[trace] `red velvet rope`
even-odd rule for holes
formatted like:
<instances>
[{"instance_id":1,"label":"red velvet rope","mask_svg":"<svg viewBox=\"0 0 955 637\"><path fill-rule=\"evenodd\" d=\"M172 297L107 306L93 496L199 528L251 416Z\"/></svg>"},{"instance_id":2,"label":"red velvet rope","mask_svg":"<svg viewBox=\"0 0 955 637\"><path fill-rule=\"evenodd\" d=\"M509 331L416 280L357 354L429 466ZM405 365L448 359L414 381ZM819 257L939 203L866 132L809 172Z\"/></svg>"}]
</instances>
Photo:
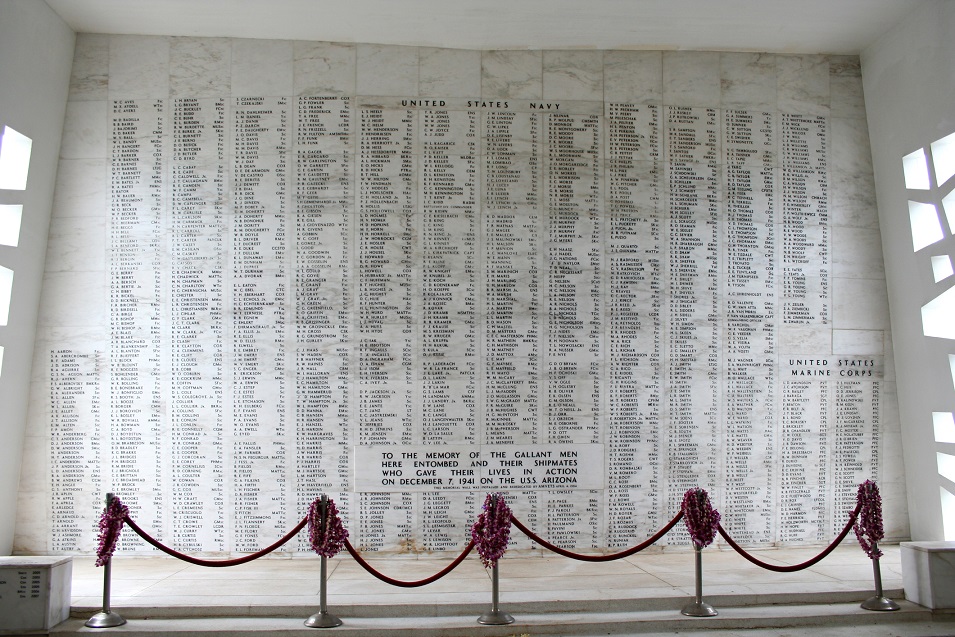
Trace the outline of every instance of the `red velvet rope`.
<instances>
[{"instance_id":1,"label":"red velvet rope","mask_svg":"<svg viewBox=\"0 0 955 637\"><path fill-rule=\"evenodd\" d=\"M652 545L672 529L683 516L683 512L681 510L671 521L655 534L642 543L618 553L603 555L590 555L575 553L552 544L543 539L525 526L516 518L512 515L511 522L529 538L543 547L562 556L577 560L591 562L602 562L616 560L630 556Z\"/></svg>"},{"instance_id":2,"label":"red velvet rope","mask_svg":"<svg viewBox=\"0 0 955 637\"><path fill-rule=\"evenodd\" d=\"M264 556L279 548L302 530L307 523L307 516L288 533L276 542L268 547L257 552L239 558L222 560L206 560L194 557L181 553L162 544L143 531L130 517L126 516L124 520L141 538L156 548L171 556L196 565L210 567L222 567L233 566L249 562Z\"/></svg>"},{"instance_id":3,"label":"red velvet rope","mask_svg":"<svg viewBox=\"0 0 955 637\"><path fill-rule=\"evenodd\" d=\"M780 566L767 563L756 558L740 547L726 532L721 525L718 528L718 532L737 553L752 563L765 569L777 572L793 572L805 569L815 564L820 561L835 549L845 538L853 526L860 512L861 504L852 511L850 518L843 530L829 546L816 556L802 563L788 566Z\"/></svg>"},{"instance_id":4,"label":"red velvet rope","mask_svg":"<svg viewBox=\"0 0 955 637\"><path fill-rule=\"evenodd\" d=\"M206 560L186 555L168 547L153 538L143 530L127 515L123 519L128 526L149 544L173 557L199 566L214 567L234 566L255 560L274 551L287 542L304 528L308 520L307 515L290 532L268 547L259 551L239 558L223 560ZM590 555L575 553L552 544L537 535L512 515L511 522L529 538L543 547L562 556L581 561L594 562L604 562L628 557L652 545L672 529L684 515L682 510L655 534L640 544L620 552L606 555ZM777 572L793 572L805 569L819 562L835 549L848 535L860 512L861 504L857 504L844 528L832 543L818 555L800 564L785 566L774 565L762 561L748 553L732 539L720 524L717 529L725 541L739 554L752 563L765 569ZM470 541L461 554L444 569L425 579L413 581L398 580L382 574L365 561L346 538L344 545L349 554L369 573L380 580L393 586L409 588L424 586L440 579L456 568L474 548L474 541Z\"/></svg>"},{"instance_id":5,"label":"red velvet rope","mask_svg":"<svg viewBox=\"0 0 955 637\"><path fill-rule=\"evenodd\" d=\"M404 581L395 579L387 576L381 573L368 564L354 548L346 538L345 541L345 548L356 561L360 565L369 573L378 579L388 584L399 587L410 588L423 586L438 580L448 574L464 560L474 547L474 541L470 541L466 547L458 557L445 568L439 572L425 579L414 581Z\"/></svg>"}]
</instances>

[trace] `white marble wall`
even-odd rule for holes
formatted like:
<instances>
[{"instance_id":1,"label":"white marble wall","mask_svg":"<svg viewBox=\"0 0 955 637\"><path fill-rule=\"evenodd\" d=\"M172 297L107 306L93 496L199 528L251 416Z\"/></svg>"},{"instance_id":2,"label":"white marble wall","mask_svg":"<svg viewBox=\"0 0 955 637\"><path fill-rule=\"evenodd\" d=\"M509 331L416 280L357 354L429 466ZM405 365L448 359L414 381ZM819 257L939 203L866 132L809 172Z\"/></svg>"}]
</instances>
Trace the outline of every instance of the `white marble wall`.
<instances>
[{"instance_id":1,"label":"white marble wall","mask_svg":"<svg viewBox=\"0 0 955 637\"><path fill-rule=\"evenodd\" d=\"M593 297L603 310L593 317L592 349L566 357L545 352L560 321L540 305L557 297L553 215L564 209L541 190L538 202L521 212L537 229L519 279L534 282L515 299L535 321L524 343L530 388L520 415L534 423L513 443L555 443L563 425L553 399L564 391L554 371L569 363L580 432L570 442L604 446L605 488L585 491L512 491L517 515L569 547L600 549L640 542L673 514L684 489L694 483L710 490L729 527L750 543L823 543L844 523L847 486L872 477L882 485L888 538L903 539L908 532L886 294L859 67L856 58L738 53L623 51L470 51L310 42L81 35L77 45L48 250L17 531L17 550L55 553L93 550L101 496L112 489L133 505L135 517L168 541L202 552L244 551L267 544L302 517L306 503L324 490L336 497L358 544L371 551L439 550L460 545L484 492L354 494L352 447L361 443L364 408L375 396L362 382L363 282L372 276L363 263L360 163L363 116L374 106L416 128L433 109L401 107L401 99L444 99L460 127L470 112L479 127L490 113L528 113L529 104L546 104L578 118L595 112L601 137L593 209L574 218L595 234L580 234L571 251L590 259L591 284L575 283L578 305ZM421 426L431 389L420 369L427 309L419 302L427 253L421 148L409 139L416 168L403 223L414 225L405 239L395 230L390 274L397 292L408 264L406 310L392 316L395 354L387 368L393 444L488 444L487 344L496 340L483 309L493 265L481 178L455 177L480 195L456 219L469 219L474 229L455 236L478 243L471 272L452 275L476 306L470 335L476 350L448 349L462 376L448 385L463 402L449 412L471 423L444 436ZM765 318L743 322L762 333L758 356L732 352L725 313L730 298L728 256L740 241L727 224L727 170L722 141L723 116L734 111L762 115L771 123L772 150L764 167L772 194L761 200L761 290L771 292ZM687 382L674 380L678 357L676 266L680 226L669 214L676 197L672 107L715 121L714 156L693 166L712 175L711 218L694 218L695 237L713 236L711 267L699 261L701 276L688 283L698 306L715 308L686 321L695 351ZM806 321L786 322L784 192L797 171L783 164L783 114L818 119L825 150L818 161L811 239L820 247L802 273L819 311ZM207 239L221 232L221 249L205 247L204 261L176 261L175 108L186 97L223 111L224 130L205 130L223 146L205 148L202 217ZM242 169L235 117L247 97L268 98L275 152L255 155L277 191L257 196L267 219L259 229L268 286L229 270L240 251L235 182ZM154 170L141 161L139 237L160 247L155 262L139 253L135 288L120 290L125 248L152 245L119 243L117 109L122 99L155 116L160 130L139 129L141 146L159 149ZM209 277L215 296L196 337L202 363L187 370L205 378L201 405L190 406L203 455L184 445L175 399L184 377L172 283L190 267ZM335 199L308 210L296 186L302 99L312 95L343 105L338 137L310 143L340 154ZM790 359L869 360L880 372L874 379L816 379L801 387L815 467L804 497L783 470L789 458ZM342 313L327 311L338 338L304 345L295 292L305 289L300 229L308 219L322 219L339 233L320 248L339 260L325 269L317 298L335 298ZM656 137L633 175L640 175L630 201L612 203L611 106L623 104L658 114ZM615 380L614 282L637 292L643 362ZM255 341L256 364L249 368L233 331L245 317L238 286L248 283L267 296L270 334ZM643 283L621 279L611 247L624 220L642 228L621 241L640 245L642 262L658 269ZM143 324L121 337L123 293L155 325L132 371L122 349L148 332ZM735 403L731 369L746 369L760 399ZM120 400L124 378L143 391L136 416L125 417ZM839 447L840 426L861 422L855 459ZM139 479L123 478L116 446L133 447ZM255 412L254 452L246 457L239 415ZM261 403L242 402L243 369L254 369ZM692 437L694 460L682 470L676 462L683 434ZM615 390L633 389L641 411L622 412ZM316 383L322 383L320 423L306 414ZM841 397L847 387L861 395L846 417ZM479 170L492 151L474 145ZM73 448L81 462L65 465L63 451ZM744 452L728 460L731 438ZM125 550L145 551L143 544L127 539ZM826 512L806 521L813 502ZM527 122L549 123L548 115L529 115ZM194 505L203 521L181 516ZM785 518L790 508L803 517L798 524ZM751 418L732 413L754 404ZM509 105L473 108L468 101ZM150 215L148 197L160 203Z\"/></svg>"}]
</instances>

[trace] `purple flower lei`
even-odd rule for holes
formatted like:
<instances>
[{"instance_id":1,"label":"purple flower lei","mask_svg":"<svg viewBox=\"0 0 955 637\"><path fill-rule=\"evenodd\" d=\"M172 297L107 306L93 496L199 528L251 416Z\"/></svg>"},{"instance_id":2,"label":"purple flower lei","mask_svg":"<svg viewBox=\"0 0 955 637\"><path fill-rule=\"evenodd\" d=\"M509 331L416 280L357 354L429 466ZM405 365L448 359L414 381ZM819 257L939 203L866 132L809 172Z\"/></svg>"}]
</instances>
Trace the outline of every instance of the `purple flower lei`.
<instances>
[{"instance_id":1,"label":"purple flower lei","mask_svg":"<svg viewBox=\"0 0 955 637\"><path fill-rule=\"evenodd\" d=\"M308 528L310 545L316 553L327 558L333 557L343 549L345 542L348 537L348 531L344 528L335 504L331 498L327 498L327 508L324 527L322 523L321 498L317 498L311 505L308 514Z\"/></svg>"},{"instance_id":2,"label":"purple flower lei","mask_svg":"<svg viewBox=\"0 0 955 637\"><path fill-rule=\"evenodd\" d=\"M511 511L506 502L502 493L487 494L482 510L472 527L471 532L472 539L483 564L487 568L493 567L506 551L509 540L511 524Z\"/></svg>"},{"instance_id":3,"label":"purple flower lei","mask_svg":"<svg viewBox=\"0 0 955 637\"><path fill-rule=\"evenodd\" d=\"M108 498L107 504L103 511L99 523L99 530L96 566L104 566L112 556L115 550L125 518L128 514L128 508L122 504L118 497L113 496Z\"/></svg>"},{"instance_id":4,"label":"purple flower lei","mask_svg":"<svg viewBox=\"0 0 955 637\"><path fill-rule=\"evenodd\" d=\"M858 518L853 526L856 536L861 547L871 559L877 559L883 555L882 551L877 547L877 542L883 539L884 533L882 518L881 499L877 484L871 480L867 480L858 486L857 501L860 507Z\"/></svg>"},{"instance_id":5,"label":"purple flower lei","mask_svg":"<svg viewBox=\"0 0 955 637\"><path fill-rule=\"evenodd\" d=\"M708 493L699 487L687 490L682 501L682 509L684 520L694 546L699 549L706 547L714 540L721 517L718 511L711 506Z\"/></svg>"}]
</instances>

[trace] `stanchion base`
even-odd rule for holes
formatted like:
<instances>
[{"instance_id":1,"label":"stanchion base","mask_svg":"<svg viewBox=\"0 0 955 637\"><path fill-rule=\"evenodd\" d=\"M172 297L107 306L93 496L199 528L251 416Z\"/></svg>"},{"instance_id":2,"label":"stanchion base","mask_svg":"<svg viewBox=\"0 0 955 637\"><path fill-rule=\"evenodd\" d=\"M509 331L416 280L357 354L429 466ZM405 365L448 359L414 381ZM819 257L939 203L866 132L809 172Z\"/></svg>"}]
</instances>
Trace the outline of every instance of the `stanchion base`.
<instances>
[{"instance_id":1,"label":"stanchion base","mask_svg":"<svg viewBox=\"0 0 955 637\"><path fill-rule=\"evenodd\" d=\"M126 624L127 622L123 617L116 613L112 612L99 612L90 618L84 625L91 628L107 628L120 626Z\"/></svg>"},{"instance_id":2,"label":"stanchion base","mask_svg":"<svg viewBox=\"0 0 955 637\"><path fill-rule=\"evenodd\" d=\"M304 623L306 627L315 628L332 628L340 626L343 624L341 619L327 612L319 612L308 618Z\"/></svg>"},{"instance_id":3,"label":"stanchion base","mask_svg":"<svg viewBox=\"0 0 955 637\"><path fill-rule=\"evenodd\" d=\"M513 623L516 620L508 614L497 610L491 610L481 615L478 619L478 623L485 625L505 625Z\"/></svg>"},{"instance_id":4,"label":"stanchion base","mask_svg":"<svg viewBox=\"0 0 955 637\"><path fill-rule=\"evenodd\" d=\"M693 617L710 617L717 616L718 612L710 605L702 601L696 602L696 601L682 608L681 614Z\"/></svg>"},{"instance_id":5,"label":"stanchion base","mask_svg":"<svg viewBox=\"0 0 955 637\"><path fill-rule=\"evenodd\" d=\"M861 604L861 608L874 611L895 611L900 610L900 606L892 600L881 596L873 596L866 600Z\"/></svg>"}]
</instances>

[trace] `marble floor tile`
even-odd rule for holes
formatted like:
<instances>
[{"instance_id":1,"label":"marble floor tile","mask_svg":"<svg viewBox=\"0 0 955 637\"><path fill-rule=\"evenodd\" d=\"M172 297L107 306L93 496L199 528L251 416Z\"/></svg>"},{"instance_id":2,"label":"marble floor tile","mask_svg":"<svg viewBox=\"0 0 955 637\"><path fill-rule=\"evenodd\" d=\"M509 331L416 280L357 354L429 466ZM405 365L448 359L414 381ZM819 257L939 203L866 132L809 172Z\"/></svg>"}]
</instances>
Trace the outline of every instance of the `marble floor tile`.
<instances>
[{"instance_id":1,"label":"marble floor tile","mask_svg":"<svg viewBox=\"0 0 955 637\"><path fill-rule=\"evenodd\" d=\"M113 562L111 598L114 608L210 607L255 608L290 606L306 607L319 604L320 560L310 556L296 559L267 558L232 567L209 568L162 557L116 557ZM501 604L544 603L563 604L577 601L672 600L676 604L695 595L694 554L690 551L657 551L608 562L595 563L578 561L550 554L505 556L499 564ZM711 547L703 552L703 596L732 596L735 604L752 603L761 596L839 593L852 594L873 589L872 564L856 545L838 548L811 568L789 573L776 573L751 564L733 551ZM328 600L331 605L353 606L400 605L436 606L435 614L442 605L485 605L491 601L491 570L485 569L475 554L471 555L446 577L417 588L395 587L375 578L345 553L328 560ZM74 607L95 608L102 602L103 569L94 567L92 558L74 558L72 600ZM424 579L448 566L450 559L402 557L393 559L373 558L368 563L388 576L405 581ZM813 557L821 550L784 548L752 551L762 561L774 564L797 564ZM899 547L887 546L880 562L885 590L898 591L902 585Z\"/></svg>"}]
</instances>

